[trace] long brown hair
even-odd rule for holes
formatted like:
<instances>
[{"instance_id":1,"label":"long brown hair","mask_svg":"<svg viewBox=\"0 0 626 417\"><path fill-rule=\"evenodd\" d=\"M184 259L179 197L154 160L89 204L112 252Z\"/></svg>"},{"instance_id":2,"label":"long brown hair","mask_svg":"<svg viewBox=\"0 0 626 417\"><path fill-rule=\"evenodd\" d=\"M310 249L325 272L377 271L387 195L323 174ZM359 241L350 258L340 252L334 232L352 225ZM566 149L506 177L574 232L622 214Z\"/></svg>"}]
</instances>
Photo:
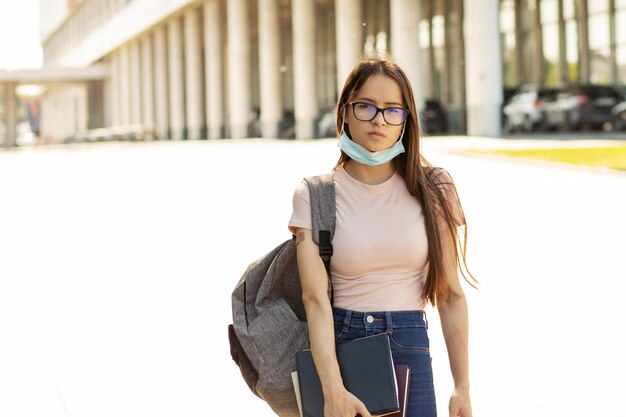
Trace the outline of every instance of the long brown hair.
<instances>
[{"instance_id":1,"label":"long brown hair","mask_svg":"<svg viewBox=\"0 0 626 417\"><path fill-rule=\"evenodd\" d=\"M395 80L401 89L404 105L409 111L406 122L405 132L402 139L406 151L395 158L396 168L406 184L409 193L415 197L421 205L424 216L429 248L428 253L429 268L424 289L424 298L433 305L446 301L449 295L460 296L449 287L446 279L443 265L442 234L449 233L454 243L454 254L456 262L465 280L475 288L477 281L468 270L466 259L467 235L467 226L463 227L462 239L457 230L464 217L454 183L447 172L441 168L435 168L425 159L420 150L420 130L419 117L410 83L404 71L390 59L384 58L363 59L351 72L345 83L337 105L337 136L341 132L344 112L363 84L373 75L382 74ZM351 158L342 151L336 168L343 166ZM437 225L443 221L448 230L442 229Z\"/></svg>"}]
</instances>

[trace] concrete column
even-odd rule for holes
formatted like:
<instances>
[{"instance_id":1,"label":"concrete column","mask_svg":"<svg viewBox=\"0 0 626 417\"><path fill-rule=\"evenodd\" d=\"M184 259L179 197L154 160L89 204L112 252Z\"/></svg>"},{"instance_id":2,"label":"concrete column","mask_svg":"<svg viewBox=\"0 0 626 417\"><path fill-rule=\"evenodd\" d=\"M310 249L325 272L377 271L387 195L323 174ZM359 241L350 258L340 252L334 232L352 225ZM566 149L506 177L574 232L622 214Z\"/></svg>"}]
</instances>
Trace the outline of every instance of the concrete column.
<instances>
[{"instance_id":1,"label":"concrete column","mask_svg":"<svg viewBox=\"0 0 626 417\"><path fill-rule=\"evenodd\" d=\"M559 62L558 66L559 70L559 81L564 84L568 82L568 68L566 50L567 46L566 41L566 30L565 26L563 4L563 0L557 0L558 14L558 25L559 47Z\"/></svg>"},{"instance_id":2,"label":"concrete column","mask_svg":"<svg viewBox=\"0 0 626 417\"><path fill-rule=\"evenodd\" d=\"M533 66L533 84L538 85L545 85L545 71L542 35L541 14L538 1L532 13L532 17L533 21L532 25L533 41L534 45L533 52L534 59L532 60Z\"/></svg>"},{"instance_id":3,"label":"concrete column","mask_svg":"<svg viewBox=\"0 0 626 417\"><path fill-rule=\"evenodd\" d=\"M421 19L420 6L420 2L412 0L390 0L390 6L391 28L391 50L394 61L400 65L407 75L411 83L417 107L421 109L423 105L423 89L421 71L421 55L419 51L419 27L418 23Z\"/></svg>"},{"instance_id":4,"label":"concrete column","mask_svg":"<svg viewBox=\"0 0 626 417\"><path fill-rule=\"evenodd\" d=\"M248 136L248 124L250 120L251 104L250 93L251 89L250 72L248 8L247 0L229 0L227 4L228 36L228 67L230 134L231 138L244 138Z\"/></svg>"},{"instance_id":5,"label":"concrete column","mask_svg":"<svg viewBox=\"0 0 626 417\"><path fill-rule=\"evenodd\" d=\"M206 103L205 101L208 138L213 139L218 139L224 137L224 117L223 70L223 58L222 25L221 13L219 0L208 0L204 2L204 36L205 58L205 82L206 86L205 93Z\"/></svg>"},{"instance_id":6,"label":"concrete column","mask_svg":"<svg viewBox=\"0 0 626 417\"><path fill-rule=\"evenodd\" d=\"M465 56L467 89L467 135L499 137L501 133L500 111L502 100L502 68L499 23L499 0L484 0L484 7L478 8L470 2L465 2L464 8L465 14Z\"/></svg>"},{"instance_id":7,"label":"concrete column","mask_svg":"<svg viewBox=\"0 0 626 417\"><path fill-rule=\"evenodd\" d=\"M364 36L363 49L365 55L368 56L372 55L375 51L376 45L377 21L377 7L380 2L376 0L365 0L363 4L363 10L364 16L363 23L366 23L363 36ZM335 22L336 26L337 22Z\"/></svg>"},{"instance_id":8,"label":"concrete column","mask_svg":"<svg viewBox=\"0 0 626 417\"><path fill-rule=\"evenodd\" d=\"M293 52L294 84L294 108L296 127L296 139L315 138L315 120L318 114L318 107L315 83L316 78L315 69L315 0L300 0L292 3Z\"/></svg>"},{"instance_id":9,"label":"concrete column","mask_svg":"<svg viewBox=\"0 0 626 417\"><path fill-rule=\"evenodd\" d=\"M617 39L616 34L617 30L616 19L616 15L615 0L609 0L609 22L610 52L609 58L610 74L610 82L614 84L620 82L619 78L619 74L617 64Z\"/></svg>"},{"instance_id":10,"label":"concrete column","mask_svg":"<svg viewBox=\"0 0 626 417\"><path fill-rule=\"evenodd\" d=\"M120 93L119 91L120 103L120 126L126 127L130 125L130 83L129 79L130 75L129 62L129 51L127 45L124 45L119 48L119 85Z\"/></svg>"},{"instance_id":11,"label":"concrete column","mask_svg":"<svg viewBox=\"0 0 626 417\"><path fill-rule=\"evenodd\" d=\"M16 102L15 83L4 83L4 113L5 134L3 147L8 148L15 147L17 130L16 127Z\"/></svg>"},{"instance_id":12,"label":"concrete column","mask_svg":"<svg viewBox=\"0 0 626 417\"><path fill-rule=\"evenodd\" d=\"M159 26L154 31L153 39L154 43L154 82L155 124L155 133L158 139L171 139L169 127L169 115L168 72L167 47L165 26Z\"/></svg>"},{"instance_id":13,"label":"concrete column","mask_svg":"<svg viewBox=\"0 0 626 417\"><path fill-rule=\"evenodd\" d=\"M110 54L110 95L111 117L111 126L120 126L121 122L120 93L120 82L119 75L120 71L119 58L119 52L116 50Z\"/></svg>"},{"instance_id":14,"label":"concrete column","mask_svg":"<svg viewBox=\"0 0 626 417\"><path fill-rule=\"evenodd\" d=\"M141 64L139 44L137 41L133 41L129 46L130 64L130 103L131 117L130 115L131 124L136 125L141 124L141 115L142 111L141 106L141 96L142 92L141 79Z\"/></svg>"},{"instance_id":15,"label":"concrete column","mask_svg":"<svg viewBox=\"0 0 626 417\"><path fill-rule=\"evenodd\" d=\"M376 51L380 53L389 53L390 14L390 10L389 5L385 2L376 1L377 10L375 15L376 17Z\"/></svg>"},{"instance_id":16,"label":"concrete column","mask_svg":"<svg viewBox=\"0 0 626 417\"><path fill-rule=\"evenodd\" d=\"M279 137L279 125L283 112L280 65L281 65L279 8L277 0L258 0L259 32L259 52L260 90L261 114L260 112L262 136L268 138Z\"/></svg>"},{"instance_id":17,"label":"concrete column","mask_svg":"<svg viewBox=\"0 0 626 417\"><path fill-rule=\"evenodd\" d=\"M452 101L451 96L451 90L450 86L451 82L451 68L453 48L451 45L453 41L453 33L450 27L452 18L451 2L450 0L443 0L444 16L444 20L445 24L444 29L444 62L442 82L442 93L441 95L442 101L448 105ZM449 129L450 127L450 123L448 123Z\"/></svg>"},{"instance_id":18,"label":"concrete column","mask_svg":"<svg viewBox=\"0 0 626 417\"><path fill-rule=\"evenodd\" d=\"M200 23L199 19L200 17L196 8L190 8L185 11L184 18L185 71L186 124L188 133L188 139L201 139L204 135L204 96L202 52Z\"/></svg>"},{"instance_id":19,"label":"concrete column","mask_svg":"<svg viewBox=\"0 0 626 417\"><path fill-rule=\"evenodd\" d=\"M105 112L104 107L104 81L97 80L99 81L90 81L85 86L87 106L87 129L91 129L102 128L104 125Z\"/></svg>"},{"instance_id":20,"label":"concrete column","mask_svg":"<svg viewBox=\"0 0 626 417\"><path fill-rule=\"evenodd\" d=\"M590 83L591 61L591 57L589 45L588 24L588 17L587 0L576 0L575 5L576 17L578 25L579 55L579 77L578 82L583 84Z\"/></svg>"},{"instance_id":21,"label":"concrete column","mask_svg":"<svg viewBox=\"0 0 626 417\"><path fill-rule=\"evenodd\" d=\"M141 40L141 66L142 70L141 83L142 94L141 97L141 110L142 108L141 122L149 131L153 131L155 122L154 113L154 91L155 87L154 78L154 66L152 44L152 39L150 35L146 35Z\"/></svg>"},{"instance_id":22,"label":"concrete column","mask_svg":"<svg viewBox=\"0 0 626 417\"><path fill-rule=\"evenodd\" d=\"M433 29L433 22L434 8L435 4L434 0L428 0L428 15L423 17L428 21L428 42L429 46L428 53L428 64L427 85L425 85L426 89L427 97L433 98L436 97L436 66L435 53Z\"/></svg>"},{"instance_id":23,"label":"concrete column","mask_svg":"<svg viewBox=\"0 0 626 417\"><path fill-rule=\"evenodd\" d=\"M517 76L517 84L519 85L529 81L529 75L526 69L526 66L524 62L524 40L522 24L523 26L523 15L525 12L521 0L515 0L515 30L516 44L515 53L516 59L515 63Z\"/></svg>"},{"instance_id":24,"label":"concrete column","mask_svg":"<svg viewBox=\"0 0 626 417\"><path fill-rule=\"evenodd\" d=\"M340 95L347 77L353 68L358 63L363 51L363 14L360 0L335 0L335 18L337 58L337 88Z\"/></svg>"},{"instance_id":25,"label":"concrete column","mask_svg":"<svg viewBox=\"0 0 626 417\"><path fill-rule=\"evenodd\" d=\"M169 109L171 140L181 140L185 138L185 91L183 61L183 56L182 33L181 22L179 18L168 21L167 28L168 47L169 93Z\"/></svg>"},{"instance_id":26,"label":"concrete column","mask_svg":"<svg viewBox=\"0 0 626 417\"><path fill-rule=\"evenodd\" d=\"M112 93L111 76L103 81L102 90L102 106L103 104L102 113L102 127L104 128L112 126L112 106L111 97ZM110 58L109 59L109 69L111 69Z\"/></svg>"},{"instance_id":27,"label":"concrete column","mask_svg":"<svg viewBox=\"0 0 626 417\"><path fill-rule=\"evenodd\" d=\"M334 18L335 12L335 6L331 4L317 4L316 9L316 50L315 54L317 79L316 83L318 98L318 106L323 106L325 110L329 108L334 107L337 101L337 80L336 61L337 57L336 48L336 39Z\"/></svg>"}]
</instances>

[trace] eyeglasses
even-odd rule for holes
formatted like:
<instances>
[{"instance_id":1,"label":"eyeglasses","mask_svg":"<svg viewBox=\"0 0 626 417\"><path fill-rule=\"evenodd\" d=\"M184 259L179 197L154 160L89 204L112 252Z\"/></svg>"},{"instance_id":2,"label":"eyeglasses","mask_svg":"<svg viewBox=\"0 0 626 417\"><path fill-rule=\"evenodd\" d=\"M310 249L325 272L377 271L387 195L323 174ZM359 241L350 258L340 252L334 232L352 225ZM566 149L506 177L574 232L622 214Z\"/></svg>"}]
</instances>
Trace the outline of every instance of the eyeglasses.
<instances>
[{"instance_id":1,"label":"eyeglasses","mask_svg":"<svg viewBox=\"0 0 626 417\"><path fill-rule=\"evenodd\" d=\"M409 110L399 107L379 108L371 104L363 102L351 102L347 104L352 105L354 115L357 120L364 121L371 121L381 112L386 123L393 125L401 125L405 120Z\"/></svg>"}]
</instances>

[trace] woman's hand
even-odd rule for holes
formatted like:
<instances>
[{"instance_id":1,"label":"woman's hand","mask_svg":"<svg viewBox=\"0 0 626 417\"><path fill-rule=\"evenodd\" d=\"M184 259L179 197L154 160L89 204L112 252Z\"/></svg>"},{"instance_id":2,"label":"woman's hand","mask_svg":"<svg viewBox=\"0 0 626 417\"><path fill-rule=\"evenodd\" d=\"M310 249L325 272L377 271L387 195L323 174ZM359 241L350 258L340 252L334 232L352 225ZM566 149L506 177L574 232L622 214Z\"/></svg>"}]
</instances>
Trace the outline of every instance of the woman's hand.
<instances>
[{"instance_id":1,"label":"woman's hand","mask_svg":"<svg viewBox=\"0 0 626 417\"><path fill-rule=\"evenodd\" d=\"M449 404L449 417L472 417L472 413L469 392L469 390L456 388L453 392Z\"/></svg>"},{"instance_id":2,"label":"woman's hand","mask_svg":"<svg viewBox=\"0 0 626 417\"><path fill-rule=\"evenodd\" d=\"M327 399L325 397L324 412L324 417L354 417L358 414L363 417L371 417L371 415L368 411L363 402L351 393L344 389L342 391L335 393Z\"/></svg>"}]
</instances>

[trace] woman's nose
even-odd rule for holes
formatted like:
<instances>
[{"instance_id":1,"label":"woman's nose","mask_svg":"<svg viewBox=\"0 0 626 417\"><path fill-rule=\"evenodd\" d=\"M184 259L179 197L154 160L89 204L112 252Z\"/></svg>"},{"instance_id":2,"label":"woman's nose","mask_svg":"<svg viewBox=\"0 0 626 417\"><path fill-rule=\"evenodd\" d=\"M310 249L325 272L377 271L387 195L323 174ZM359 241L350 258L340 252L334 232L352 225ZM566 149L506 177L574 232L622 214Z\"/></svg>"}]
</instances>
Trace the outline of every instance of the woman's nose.
<instances>
[{"instance_id":1,"label":"woman's nose","mask_svg":"<svg viewBox=\"0 0 626 417\"><path fill-rule=\"evenodd\" d=\"M380 126L380 125L384 125L386 123L384 119L383 112L381 111L379 111L374 118L373 120L372 118L372 123L373 123Z\"/></svg>"}]
</instances>

